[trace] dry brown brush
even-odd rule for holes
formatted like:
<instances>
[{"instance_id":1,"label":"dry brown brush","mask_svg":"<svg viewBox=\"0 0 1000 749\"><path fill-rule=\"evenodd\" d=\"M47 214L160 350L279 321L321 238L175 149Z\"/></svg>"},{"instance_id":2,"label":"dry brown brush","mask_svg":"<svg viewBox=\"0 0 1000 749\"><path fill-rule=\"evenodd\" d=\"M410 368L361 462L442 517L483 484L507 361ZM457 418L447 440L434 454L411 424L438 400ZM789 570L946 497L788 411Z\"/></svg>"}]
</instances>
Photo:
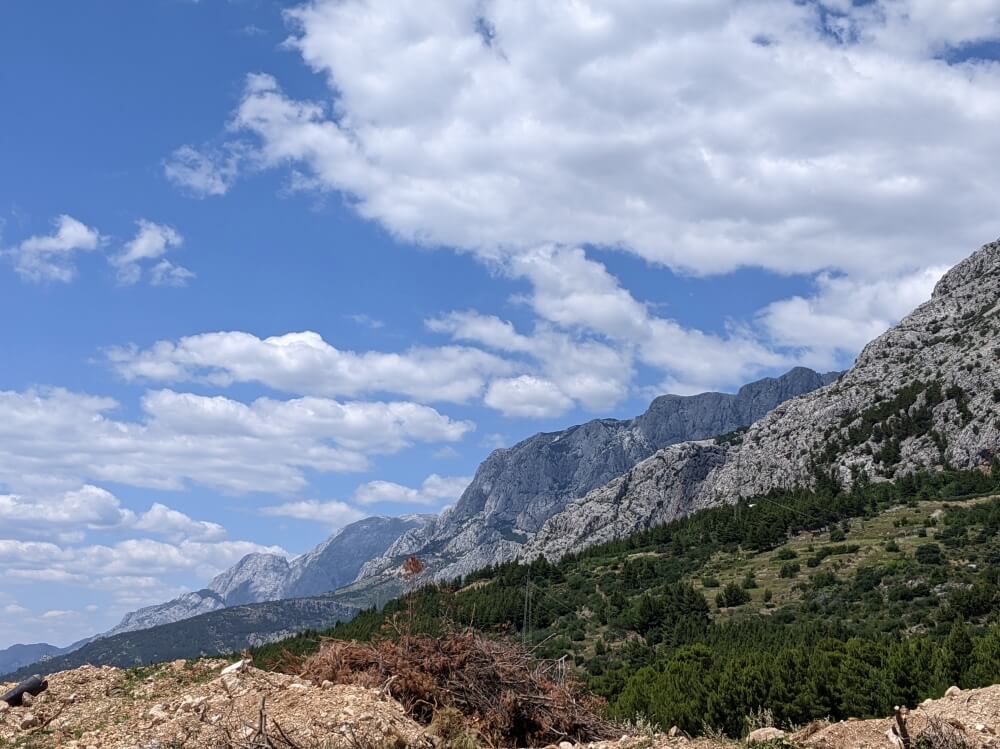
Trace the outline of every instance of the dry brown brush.
<instances>
[{"instance_id":1,"label":"dry brown brush","mask_svg":"<svg viewBox=\"0 0 1000 749\"><path fill-rule=\"evenodd\" d=\"M585 694L576 683L558 684L546 676L540 665L525 648L508 641L493 640L471 632L452 632L440 637L408 636L400 640L382 639L369 643L326 639L319 652L304 659L288 655L281 669L317 682L328 681L384 689L403 705L415 720L428 725L440 709L458 710L481 737L490 743L523 746L556 742L566 739L578 742L613 737L613 726L601 716L603 702Z\"/></svg>"}]
</instances>

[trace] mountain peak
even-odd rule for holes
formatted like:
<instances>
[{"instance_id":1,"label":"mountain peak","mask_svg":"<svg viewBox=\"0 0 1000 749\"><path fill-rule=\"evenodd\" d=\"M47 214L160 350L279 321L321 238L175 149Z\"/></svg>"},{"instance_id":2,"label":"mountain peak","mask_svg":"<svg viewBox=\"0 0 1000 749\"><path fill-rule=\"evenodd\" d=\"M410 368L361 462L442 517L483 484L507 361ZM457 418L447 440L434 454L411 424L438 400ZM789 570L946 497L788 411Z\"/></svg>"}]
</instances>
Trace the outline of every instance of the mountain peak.
<instances>
[{"instance_id":1,"label":"mountain peak","mask_svg":"<svg viewBox=\"0 0 1000 749\"><path fill-rule=\"evenodd\" d=\"M993 283L1000 287L1000 240L984 245L977 251L950 269L937 283L932 294L932 299L937 299L941 297L953 294L958 290L970 284L977 284L991 278Z\"/></svg>"}]
</instances>

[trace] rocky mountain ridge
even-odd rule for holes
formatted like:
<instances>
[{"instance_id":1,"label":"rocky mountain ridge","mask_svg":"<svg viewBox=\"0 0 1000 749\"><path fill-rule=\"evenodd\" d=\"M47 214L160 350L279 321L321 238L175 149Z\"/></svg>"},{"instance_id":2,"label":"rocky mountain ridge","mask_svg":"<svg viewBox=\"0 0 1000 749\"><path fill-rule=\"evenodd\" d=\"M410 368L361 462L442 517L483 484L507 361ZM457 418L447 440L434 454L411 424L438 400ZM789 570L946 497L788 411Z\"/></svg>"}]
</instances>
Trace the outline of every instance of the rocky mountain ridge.
<instances>
[{"instance_id":1,"label":"rocky mountain ridge","mask_svg":"<svg viewBox=\"0 0 1000 749\"><path fill-rule=\"evenodd\" d=\"M430 520L430 515L407 515L399 517L371 517L356 522L342 528L310 552L291 560L276 554L253 553L246 556L235 565L214 578L204 590L184 594L167 602L143 608L127 614L117 626L102 635L107 637L163 625L230 607L286 599L319 596L348 584L355 578L364 562L382 553L405 532L418 528Z\"/></svg>"},{"instance_id":2,"label":"rocky mountain ridge","mask_svg":"<svg viewBox=\"0 0 1000 749\"><path fill-rule=\"evenodd\" d=\"M516 558L535 533L572 501L605 484L665 446L687 440L707 438L745 428L784 401L832 383L840 373L820 374L800 366L777 378L766 378L743 386L736 394L707 393L691 396L664 395L655 399L646 412L630 420L598 419L554 433L540 433L509 448L496 450L480 465L473 480L455 506L421 528L404 533L384 554L363 565L354 590L398 586L397 568L409 555L418 555L438 579L455 577L483 567Z\"/></svg>"},{"instance_id":3,"label":"rocky mountain ridge","mask_svg":"<svg viewBox=\"0 0 1000 749\"><path fill-rule=\"evenodd\" d=\"M834 480L844 486L864 475L873 482L898 478L919 469L946 466L988 469L1000 449L1000 241L986 245L949 271L937 284L931 299L865 347L854 366L834 384L783 403L732 442L709 441L691 442L665 448L549 519L522 551L525 558L541 555L554 559L594 543L619 538L700 509L765 493L771 490L812 484L819 480Z\"/></svg>"}]
</instances>

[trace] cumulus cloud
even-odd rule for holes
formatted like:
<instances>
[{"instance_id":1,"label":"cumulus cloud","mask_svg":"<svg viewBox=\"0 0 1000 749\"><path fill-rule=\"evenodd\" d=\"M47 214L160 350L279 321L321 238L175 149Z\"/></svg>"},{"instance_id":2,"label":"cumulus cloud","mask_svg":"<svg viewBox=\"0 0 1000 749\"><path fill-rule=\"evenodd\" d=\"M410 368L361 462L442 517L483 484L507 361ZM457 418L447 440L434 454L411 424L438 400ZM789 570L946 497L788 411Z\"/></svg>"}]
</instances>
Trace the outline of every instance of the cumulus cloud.
<instances>
[{"instance_id":1,"label":"cumulus cloud","mask_svg":"<svg viewBox=\"0 0 1000 749\"><path fill-rule=\"evenodd\" d=\"M888 0L867 4L716 0L701 3L634 0L611 7L595 3L443 2L430 9L358 0L314 0L289 12L297 31L288 44L329 81L332 103L292 100L268 74L251 75L231 128L254 139L260 164L306 169L315 185L351 194L360 213L408 240L476 250L484 255L548 243L615 247L690 273L716 273L752 265L784 272L815 272L834 267L857 275L907 271L953 260L1000 229L993 206L998 181L980 168L984 154L1000 154L1000 136L993 125L1000 111L1000 65L984 63L949 64L943 51L1000 34L990 3L953 3L943 15L925 0Z\"/></svg>"},{"instance_id":2,"label":"cumulus cloud","mask_svg":"<svg viewBox=\"0 0 1000 749\"><path fill-rule=\"evenodd\" d=\"M97 230L68 215L64 214L57 217L54 222L54 233L47 235L32 236L13 248L4 252L13 258L15 270L23 279L36 282L46 281L69 282L75 277L77 271L75 261L77 254L96 250L101 246L103 239Z\"/></svg>"},{"instance_id":3,"label":"cumulus cloud","mask_svg":"<svg viewBox=\"0 0 1000 749\"><path fill-rule=\"evenodd\" d=\"M672 392L694 392L744 383L761 372L795 365L801 358L793 352L783 352L762 342L759 335L746 327L734 326L724 335L708 334L656 315L650 306L635 299L601 263L587 257L581 249L548 246L518 253L505 267L511 276L528 280L532 291L525 299L539 319L532 333L519 333L510 322L470 310L453 312L427 321L430 330L511 354L526 354L538 363L536 371L492 381L484 402L508 415L540 418L559 415L578 403L592 410L607 409L627 395L634 373L633 361L662 372L662 386Z\"/></svg>"},{"instance_id":4,"label":"cumulus cloud","mask_svg":"<svg viewBox=\"0 0 1000 749\"><path fill-rule=\"evenodd\" d=\"M8 533L17 530L24 532L61 532L69 529L110 530L130 524L135 520L135 513L121 507L119 500L110 492L92 485L86 485L79 488L41 499L34 499L14 494L0 495L0 520Z\"/></svg>"},{"instance_id":5,"label":"cumulus cloud","mask_svg":"<svg viewBox=\"0 0 1000 749\"><path fill-rule=\"evenodd\" d=\"M365 513L346 503L339 501L300 500L261 508L261 514L276 517L286 517L301 520L319 522L331 528L340 528L365 517Z\"/></svg>"},{"instance_id":6,"label":"cumulus cloud","mask_svg":"<svg viewBox=\"0 0 1000 749\"><path fill-rule=\"evenodd\" d=\"M150 270L150 283L155 286L179 287L184 286L194 278L196 274L184 267L173 264L169 260L163 259L154 265Z\"/></svg>"},{"instance_id":7,"label":"cumulus cloud","mask_svg":"<svg viewBox=\"0 0 1000 749\"><path fill-rule=\"evenodd\" d=\"M190 482L230 492L288 492L305 487L304 469L329 472L364 470L370 455L396 452L416 442L458 442L473 426L470 422L453 420L427 406L406 402L346 402L310 397L281 401L262 397L250 403L165 390L147 392L141 402L142 418L136 422L112 418L118 404L114 400L57 389L0 392L0 482L12 487L53 490L90 481L109 481L136 486L175 490Z\"/></svg>"},{"instance_id":8,"label":"cumulus cloud","mask_svg":"<svg viewBox=\"0 0 1000 749\"><path fill-rule=\"evenodd\" d=\"M154 503L150 509L140 515L132 526L136 529L157 535L162 535L176 542L180 542L184 540L205 541L217 541L222 539L227 535L224 527L216 523L205 521L198 521L179 511L170 508L160 503Z\"/></svg>"},{"instance_id":9,"label":"cumulus cloud","mask_svg":"<svg viewBox=\"0 0 1000 749\"><path fill-rule=\"evenodd\" d=\"M593 411L602 411L612 407L628 394L633 373L631 348L583 336L574 335L542 321L528 334L518 332L511 322L472 310L450 312L425 322L430 331L451 335L455 340L475 343L513 357L519 363L512 377L494 377L484 396L484 403L511 417L526 416L527 412L506 407L506 400L496 397L498 390L511 391L511 383L521 378L548 383L560 393L561 397L549 399L549 416L561 415L577 404Z\"/></svg>"},{"instance_id":10,"label":"cumulus cloud","mask_svg":"<svg viewBox=\"0 0 1000 749\"><path fill-rule=\"evenodd\" d=\"M144 263L151 261L159 261L151 267L152 282L156 285L182 285L194 275L189 270L172 264L163 257L169 250L180 247L183 243L183 238L173 227L141 219L137 222L138 230L134 238L125 244L121 252L110 257L109 261L117 270L118 278L121 283L128 285L138 282L142 276Z\"/></svg>"},{"instance_id":11,"label":"cumulus cloud","mask_svg":"<svg viewBox=\"0 0 1000 749\"><path fill-rule=\"evenodd\" d=\"M142 587L156 587L164 583L156 581L170 574L189 573L205 579L230 566L247 554L256 552L288 555L282 547L260 545L244 541L217 541L213 542L185 541L174 544L145 538L123 540L113 545L65 546L50 542L0 539L0 565L5 569L5 578L11 581L72 583L83 587L131 596L127 587L132 584Z\"/></svg>"},{"instance_id":12,"label":"cumulus cloud","mask_svg":"<svg viewBox=\"0 0 1000 749\"><path fill-rule=\"evenodd\" d=\"M123 507L118 497L105 489L88 484L76 489L58 493L43 493L31 495L0 494L0 521L5 533L22 537L51 538L60 543L78 543L83 540L86 531L142 532L167 538L174 542L189 541L219 541L227 536L225 529L219 524L196 520L157 501L146 512L138 513Z\"/></svg>"},{"instance_id":13,"label":"cumulus cloud","mask_svg":"<svg viewBox=\"0 0 1000 749\"><path fill-rule=\"evenodd\" d=\"M529 375L523 375L516 378L502 379L492 382L485 398L485 403L509 416L538 419L551 418L562 414L572 407L572 401L553 381Z\"/></svg>"},{"instance_id":14,"label":"cumulus cloud","mask_svg":"<svg viewBox=\"0 0 1000 749\"><path fill-rule=\"evenodd\" d=\"M402 353L342 351L325 342L318 333L306 331L261 339L249 333L233 331L202 334L183 338L176 342L160 341L147 349L123 348L110 349L108 356L118 372L126 378L171 382L199 380L222 386L237 382L254 382L287 392L332 396L354 396L366 393L395 393L427 401L466 402L482 393L486 376L510 371L511 365L499 358L474 348L450 346L437 348L415 347Z\"/></svg>"},{"instance_id":15,"label":"cumulus cloud","mask_svg":"<svg viewBox=\"0 0 1000 749\"><path fill-rule=\"evenodd\" d=\"M684 392L736 385L763 372L799 363L843 364L864 340L895 320L906 308L864 303L847 317L830 314L838 288L872 289L885 279L919 291L910 281L934 273L1000 232L994 205L1000 177L980 167L989 154L1000 156L1000 64L984 61L949 62L971 43L1000 37L996 9L986 0L946 6L926 0L877 0L873 3L709 0L705 2L633 0L617 4L493 0L475 5L452 0L409 10L381 0L312 0L287 13L295 28L289 44L330 85L328 102L292 99L272 75L253 73L227 129L234 140L215 152L178 151L201 194L224 194L242 168L288 168L296 187L344 192L360 214L408 241L470 251L510 277L529 281L536 329L518 333L507 322L479 314L466 320L464 337L531 365L489 374L484 397L508 414L561 413L576 404L599 411L628 393L636 363L662 371L662 387ZM656 315L580 247L601 247L632 254L682 273L717 274L748 266L816 276L816 297L785 300L715 336ZM564 352L595 358L601 370L581 379L541 349L556 340ZM797 333L787 323L796 314L808 315ZM814 345L800 340L810 328L818 335ZM605 376L616 358L623 372Z\"/></svg>"},{"instance_id":16,"label":"cumulus cloud","mask_svg":"<svg viewBox=\"0 0 1000 749\"><path fill-rule=\"evenodd\" d=\"M227 193L237 178L243 159L240 150L233 145L221 150L211 151L199 151L188 144L177 149L164 163L164 173L168 180L196 197L218 196Z\"/></svg>"},{"instance_id":17,"label":"cumulus cloud","mask_svg":"<svg viewBox=\"0 0 1000 749\"><path fill-rule=\"evenodd\" d=\"M401 504L432 505L456 502L471 481L471 477L444 477L432 473L422 483L420 487L410 487L392 482L380 480L368 482L358 488L354 495L354 501L363 505L396 503Z\"/></svg>"},{"instance_id":18,"label":"cumulus cloud","mask_svg":"<svg viewBox=\"0 0 1000 749\"><path fill-rule=\"evenodd\" d=\"M283 517L319 522L332 528L339 528L365 517L366 513L356 506L395 504L424 505L440 505L456 501L471 481L471 477L443 477L437 474L430 474L418 488L383 480L377 480L364 483L355 490L350 503L337 500L324 501L316 500L292 501L262 508L261 513L268 516Z\"/></svg>"},{"instance_id":19,"label":"cumulus cloud","mask_svg":"<svg viewBox=\"0 0 1000 749\"><path fill-rule=\"evenodd\" d=\"M856 352L887 329L898 319L929 298L934 286L948 268L942 266L921 270L898 278L868 281L824 274L818 276L815 294L809 297L798 296L772 303L760 312L760 321L764 329L777 344L806 351L806 361L818 367L833 367L843 352Z\"/></svg>"}]
</instances>

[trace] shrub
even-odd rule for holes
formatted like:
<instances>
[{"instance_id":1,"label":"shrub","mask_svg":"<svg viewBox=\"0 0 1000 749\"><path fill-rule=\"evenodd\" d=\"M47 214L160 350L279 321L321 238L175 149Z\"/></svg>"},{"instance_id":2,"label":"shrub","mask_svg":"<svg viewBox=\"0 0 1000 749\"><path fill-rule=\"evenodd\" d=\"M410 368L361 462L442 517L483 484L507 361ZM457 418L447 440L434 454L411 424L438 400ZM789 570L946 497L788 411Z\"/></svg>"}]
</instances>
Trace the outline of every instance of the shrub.
<instances>
[{"instance_id":1,"label":"shrub","mask_svg":"<svg viewBox=\"0 0 1000 749\"><path fill-rule=\"evenodd\" d=\"M918 546L915 552L915 558L920 564L929 565L939 565L943 564L943 558L940 546L935 543L929 543Z\"/></svg>"},{"instance_id":2,"label":"shrub","mask_svg":"<svg viewBox=\"0 0 1000 749\"><path fill-rule=\"evenodd\" d=\"M718 608L735 607L745 604L751 600L751 596L746 590L735 583L728 583L724 589L717 594L716 600Z\"/></svg>"},{"instance_id":3,"label":"shrub","mask_svg":"<svg viewBox=\"0 0 1000 749\"><path fill-rule=\"evenodd\" d=\"M779 571L779 576L784 579L788 579L796 577L800 571L800 565L797 563L790 562L782 565Z\"/></svg>"}]
</instances>

